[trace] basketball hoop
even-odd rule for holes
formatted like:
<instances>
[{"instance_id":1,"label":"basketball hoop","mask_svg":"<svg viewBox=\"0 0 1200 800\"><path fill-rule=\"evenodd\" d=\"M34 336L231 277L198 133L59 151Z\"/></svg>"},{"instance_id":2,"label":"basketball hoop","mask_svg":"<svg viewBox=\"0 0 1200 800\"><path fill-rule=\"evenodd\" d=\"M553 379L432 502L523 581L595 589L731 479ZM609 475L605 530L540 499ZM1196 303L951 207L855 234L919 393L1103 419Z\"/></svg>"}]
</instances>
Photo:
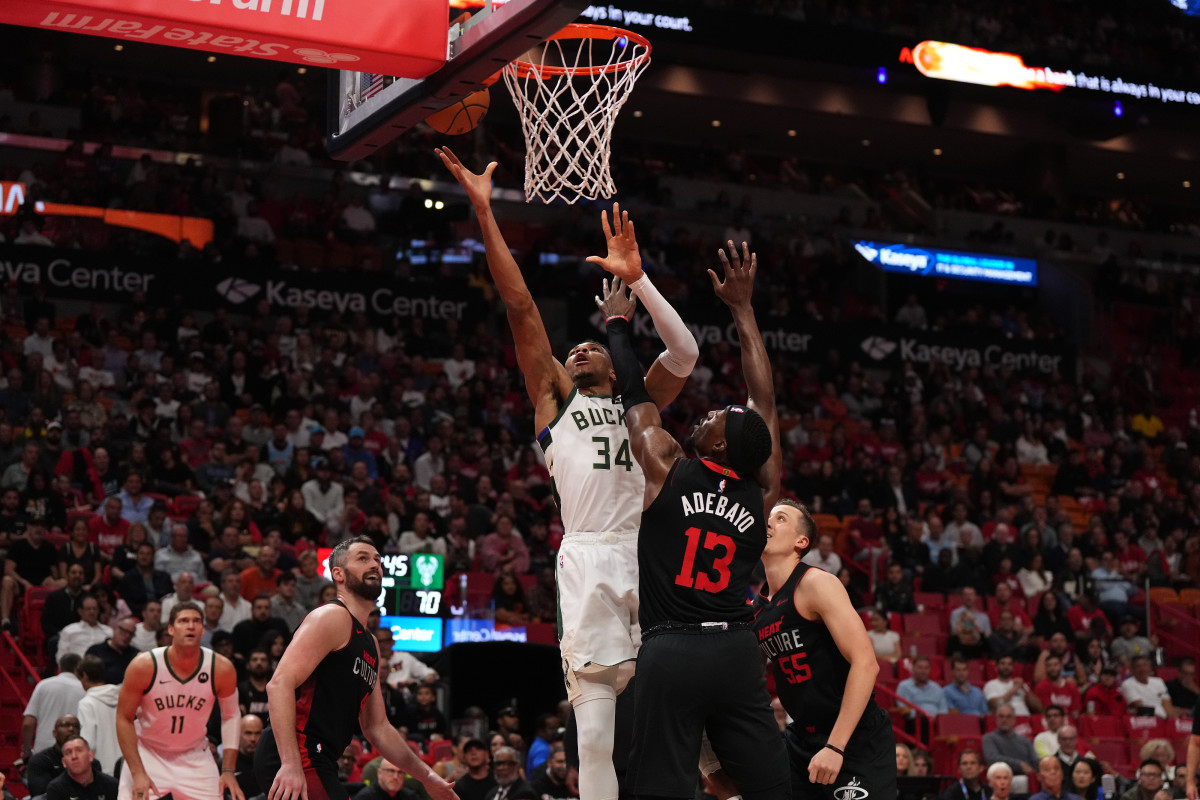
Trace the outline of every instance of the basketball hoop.
<instances>
[{"instance_id":1,"label":"basketball hoop","mask_svg":"<svg viewBox=\"0 0 1200 800\"><path fill-rule=\"evenodd\" d=\"M537 198L547 203L560 198L571 204L580 199L609 198L617 192L610 173L612 131L618 114L650 58L651 43L639 34L602 25L571 24L502 70L504 80L520 113L526 146L525 187L527 202Z\"/></svg>"}]
</instances>

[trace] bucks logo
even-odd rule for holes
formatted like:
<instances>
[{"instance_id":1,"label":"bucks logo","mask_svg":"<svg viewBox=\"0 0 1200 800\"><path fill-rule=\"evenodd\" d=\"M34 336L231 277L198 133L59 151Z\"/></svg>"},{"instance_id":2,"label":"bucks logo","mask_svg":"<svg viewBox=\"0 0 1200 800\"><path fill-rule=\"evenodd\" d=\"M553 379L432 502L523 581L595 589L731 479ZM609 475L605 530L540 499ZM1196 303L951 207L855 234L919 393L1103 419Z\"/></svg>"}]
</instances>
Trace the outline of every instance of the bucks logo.
<instances>
[{"instance_id":1,"label":"bucks logo","mask_svg":"<svg viewBox=\"0 0 1200 800\"><path fill-rule=\"evenodd\" d=\"M431 555L419 555L415 557L414 564L421 586L425 587L429 587L433 586L438 573L441 568L441 562L439 558Z\"/></svg>"}]
</instances>

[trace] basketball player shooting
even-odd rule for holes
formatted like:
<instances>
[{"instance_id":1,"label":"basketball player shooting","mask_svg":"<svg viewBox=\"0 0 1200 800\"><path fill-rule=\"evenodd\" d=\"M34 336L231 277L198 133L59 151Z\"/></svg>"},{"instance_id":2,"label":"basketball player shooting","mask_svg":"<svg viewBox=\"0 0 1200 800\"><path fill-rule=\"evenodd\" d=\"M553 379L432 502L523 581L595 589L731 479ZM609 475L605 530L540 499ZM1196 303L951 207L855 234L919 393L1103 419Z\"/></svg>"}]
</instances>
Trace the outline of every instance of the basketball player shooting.
<instances>
[{"instance_id":1,"label":"basketball player shooting","mask_svg":"<svg viewBox=\"0 0 1200 800\"><path fill-rule=\"evenodd\" d=\"M432 800L458 800L451 786L426 765L389 722L378 681L378 650L376 638L365 625L382 589L381 557L370 539L362 536L339 542L328 558L337 598L309 613L297 630L267 687L271 728L264 733L255 752L255 773L260 786L270 786L267 800L348 800L349 796L338 778L337 760L351 741L357 721L374 748L387 760L421 781Z\"/></svg>"},{"instance_id":2,"label":"basketball player shooting","mask_svg":"<svg viewBox=\"0 0 1200 800\"><path fill-rule=\"evenodd\" d=\"M116 731L124 762L119 780L118 800L151 800L168 794L176 800L215 800L228 791L235 800L245 800L235 776L240 730L236 672L230 660L199 644L205 627L199 605L185 601L172 608L168 625L173 644L137 655L127 668L118 699ZM219 773L208 744L207 727L214 702L220 705L223 764Z\"/></svg>"},{"instance_id":3,"label":"basketball player shooting","mask_svg":"<svg viewBox=\"0 0 1200 800\"><path fill-rule=\"evenodd\" d=\"M634 306L617 284L603 301L612 356L629 426L632 452L646 475L638 551L643 642L635 687L635 721L630 767L632 793L643 798L691 798L696 783L697 757L706 728L713 751L747 800L780 800L789 796L785 753L770 706L746 593L766 542L765 510L773 506L780 490L781 455L771 367L751 304L757 262L744 243L741 256L730 241L728 259L723 251L724 281L709 270L717 296L731 309L741 343L743 368L749 395L747 403L710 412L693 430L692 444L699 458L685 458L682 447L662 426L661 415L646 390L632 342L629 322Z\"/></svg>"},{"instance_id":4,"label":"basketball player shooting","mask_svg":"<svg viewBox=\"0 0 1200 800\"><path fill-rule=\"evenodd\" d=\"M535 427L559 501L565 532L557 563L563 668L568 697L574 707L579 739L579 790L582 800L615 800L620 792L612 758L617 695L631 678L639 646L637 540L644 483L642 470L631 457L624 411L614 399L614 375L608 351L596 342L583 342L572 348L563 364L556 360L534 300L503 238L490 205L494 161L479 175L467 170L449 148L439 148L436 153L465 190L482 227L489 269L506 309L527 391L535 410ZM645 306L666 346L645 377L645 388L656 411L673 401L683 387L699 354L697 344L677 313L643 274L633 223L614 204L612 225L602 212L602 226L607 240L608 256L588 259L623 278Z\"/></svg>"}]
</instances>

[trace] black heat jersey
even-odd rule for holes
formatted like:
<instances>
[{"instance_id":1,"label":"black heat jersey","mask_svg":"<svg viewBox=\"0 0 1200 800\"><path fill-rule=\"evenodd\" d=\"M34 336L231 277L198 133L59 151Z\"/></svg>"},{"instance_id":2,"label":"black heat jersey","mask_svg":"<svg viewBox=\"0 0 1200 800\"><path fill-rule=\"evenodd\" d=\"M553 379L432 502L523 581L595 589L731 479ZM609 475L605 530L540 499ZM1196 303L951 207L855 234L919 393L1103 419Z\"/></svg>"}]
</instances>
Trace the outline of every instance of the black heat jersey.
<instances>
[{"instance_id":1,"label":"black heat jersey","mask_svg":"<svg viewBox=\"0 0 1200 800\"><path fill-rule=\"evenodd\" d=\"M767 540L762 489L754 480L738 476L734 471L704 459L680 459L675 462L658 496L642 515L638 544L640 599L639 618L643 632L662 623L751 622L753 609L746 601L746 591Z\"/></svg>"},{"instance_id":2,"label":"black heat jersey","mask_svg":"<svg viewBox=\"0 0 1200 800\"><path fill-rule=\"evenodd\" d=\"M376 638L347 610L347 615L352 626L350 641L342 648L326 655L308 678L296 691L298 741L303 765L309 768L311 755L322 754L335 761L350 742L356 729L358 715L377 682L378 652ZM345 608L340 599L331 602Z\"/></svg>"},{"instance_id":3,"label":"black heat jersey","mask_svg":"<svg viewBox=\"0 0 1200 800\"><path fill-rule=\"evenodd\" d=\"M795 589L808 571L815 568L801 562L782 587L770 599L760 596L754 606L754 627L758 637L760 649L770 662L774 672L776 689L783 707L793 719L801 722L805 728L826 732L831 730L839 714L850 665L842 655L827 626L821 622L808 620L797 611L794 604Z\"/></svg>"}]
</instances>

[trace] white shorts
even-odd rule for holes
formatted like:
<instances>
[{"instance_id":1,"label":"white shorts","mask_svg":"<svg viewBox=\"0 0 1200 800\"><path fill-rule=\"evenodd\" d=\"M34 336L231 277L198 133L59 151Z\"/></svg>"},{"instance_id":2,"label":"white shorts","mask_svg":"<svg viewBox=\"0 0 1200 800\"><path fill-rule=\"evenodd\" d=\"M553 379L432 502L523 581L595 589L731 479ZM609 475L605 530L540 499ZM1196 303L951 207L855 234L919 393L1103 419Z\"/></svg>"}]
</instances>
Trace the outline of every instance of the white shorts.
<instances>
[{"instance_id":1,"label":"white shorts","mask_svg":"<svg viewBox=\"0 0 1200 800\"><path fill-rule=\"evenodd\" d=\"M139 753L147 774L162 795L171 794L174 800L213 800L220 797L219 770L207 742L193 750L181 752L160 753L145 746L139 741ZM132 777L128 765L122 764L117 800L139 800L132 797ZM140 800L157 800L156 796Z\"/></svg>"},{"instance_id":2,"label":"white shorts","mask_svg":"<svg viewBox=\"0 0 1200 800\"><path fill-rule=\"evenodd\" d=\"M565 537L560 548L557 566L560 646L568 698L574 701L579 695L578 683L574 674L623 664L635 660L642 640L638 620L638 590L637 531L622 533L571 533Z\"/></svg>"}]
</instances>

